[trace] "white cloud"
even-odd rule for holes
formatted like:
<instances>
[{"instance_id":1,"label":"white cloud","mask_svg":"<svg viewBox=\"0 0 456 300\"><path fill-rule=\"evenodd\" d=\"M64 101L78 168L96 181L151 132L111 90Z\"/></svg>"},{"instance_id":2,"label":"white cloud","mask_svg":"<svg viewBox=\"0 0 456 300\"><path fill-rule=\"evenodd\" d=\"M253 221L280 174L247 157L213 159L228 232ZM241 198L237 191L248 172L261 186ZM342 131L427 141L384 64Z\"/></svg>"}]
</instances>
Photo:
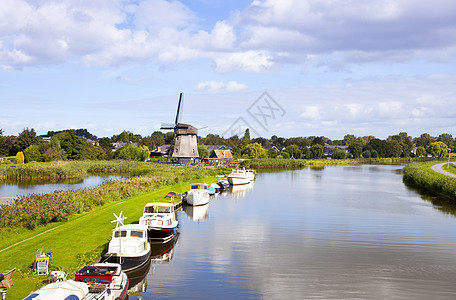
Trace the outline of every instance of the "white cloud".
<instances>
[{"instance_id":1,"label":"white cloud","mask_svg":"<svg viewBox=\"0 0 456 300\"><path fill-rule=\"evenodd\" d=\"M267 53L263 51L247 51L245 52L225 53L216 55L213 58L216 64L216 70L222 73L237 71L243 71L263 73L272 70L274 64L271 56Z\"/></svg>"},{"instance_id":2,"label":"white cloud","mask_svg":"<svg viewBox=\"0 0 456 300\"><path fill-rule=\"evenodd\" d=\"M242 84L235 81L230 81L226 83L222 82L212 81L204 81L206 82L201 82L196 86L196 90L201 91L207 91L211 92L218 91L224 91L231 92L236 91L247 90L248 88L247 84Z\"/></svg>"}]
</instances>

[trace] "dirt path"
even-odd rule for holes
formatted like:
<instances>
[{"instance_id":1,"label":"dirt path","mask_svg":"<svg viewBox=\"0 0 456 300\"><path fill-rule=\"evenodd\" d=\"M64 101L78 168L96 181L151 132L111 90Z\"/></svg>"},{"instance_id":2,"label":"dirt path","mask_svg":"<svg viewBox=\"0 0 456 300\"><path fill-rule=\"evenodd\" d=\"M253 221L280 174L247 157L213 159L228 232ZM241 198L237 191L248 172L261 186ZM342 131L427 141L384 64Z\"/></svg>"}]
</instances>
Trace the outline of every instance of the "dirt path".
<instances>
[{"instance_id":1,"label":"dirt path","mask_svg":"<svg viewBox=\"0 0 456 300\"><path fill-rule=\"evenodd\" d=\"M430 168L434 171L442 174L445 175L456 178L456 174L451 173L446 171L442 169L443 165L448 164L446 163L442 163L434 165ZM454 162L450 162L450 163L455 164Z\"/></svg>"}]
</instances>

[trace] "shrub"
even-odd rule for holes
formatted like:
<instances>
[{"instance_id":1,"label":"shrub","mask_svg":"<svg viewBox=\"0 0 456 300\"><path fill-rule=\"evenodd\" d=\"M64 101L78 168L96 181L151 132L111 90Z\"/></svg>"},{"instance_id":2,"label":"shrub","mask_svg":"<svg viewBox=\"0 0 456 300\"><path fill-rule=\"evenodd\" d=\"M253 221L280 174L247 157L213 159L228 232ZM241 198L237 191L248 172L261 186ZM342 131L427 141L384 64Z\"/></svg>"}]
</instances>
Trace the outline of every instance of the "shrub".
<instances>
[{"instance_id":1,"label":"shrub","mask_svg":"<svg viewBox=\"0 0 456 300\"><path fill-rule=\"evenodd\" d=\"M16 164L23 164L24 162L24 155L22 151L19 151L16 155Z\"/></svg>"}]
</instances>

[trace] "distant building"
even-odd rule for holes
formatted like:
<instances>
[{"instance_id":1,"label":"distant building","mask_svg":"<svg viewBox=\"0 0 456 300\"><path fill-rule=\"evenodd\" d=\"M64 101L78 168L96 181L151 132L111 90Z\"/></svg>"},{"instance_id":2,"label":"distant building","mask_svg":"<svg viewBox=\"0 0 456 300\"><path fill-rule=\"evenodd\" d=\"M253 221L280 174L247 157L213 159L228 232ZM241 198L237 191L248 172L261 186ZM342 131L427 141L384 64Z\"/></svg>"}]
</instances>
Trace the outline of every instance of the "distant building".
<instances>
[{"instance_id":1,"label":"distant building","mask_svg":"<svg viewBox=\"0 0 456 300\"><path fill-rule=\"evenodd\" d=\"M278 153L282 152L287 148L284 146L280 146L281 145L277 146L264 146L263 148L267 151L272 148L273 149L277 151Z\"/></svg>"},{"instance_id":2,"label":"distant building","mask_svg":"<svg viewBox=\"0 0 456 300\"><path fill-rule=\"evenodd\" d=\"M128 144L131 144L137 147L138 147L138 144L136 143L131 143L133 142L127 143L125 143L121 141L113 143L112 144L113 147L112 151L115 151L123 147Z\"/></svg>"},{"instance_id":3,"label":"distant building","mask_svg":"<svg viewBox=\"0 0 456 300\"><path fill-rule=\"evenodd\" d=\"M229 149L225 149L219 150L217 149L212 151L209 157L210 158L204 158L202 161L205 163L213 164L215 165L229 163L234 159L233 153Z\"/></svg>"},{"instance_id":4,"label":"distant building","mask_svg":"<svg viewBox=\"0 0 456 300\"><path fill-rule=\"evenodd\" d=\"M346 153L350 152L348 150L348 146L329 145L328 145L325 145L324 150L324 155L327 156L332 156L334 149L339 149L345 151Z\"/></svg>"},{"instance_id":5,"label":"distant building","mask_svg":"<svg viewBox=\"0 0 456 300\"><path fill-rule=\"evenodd\" d=\"M164 157L168 157L169 155L171 145L169 144L163 144L165 145L158 146L154 149L151 152L150 158Z\"/></svg>"}]
</instances>

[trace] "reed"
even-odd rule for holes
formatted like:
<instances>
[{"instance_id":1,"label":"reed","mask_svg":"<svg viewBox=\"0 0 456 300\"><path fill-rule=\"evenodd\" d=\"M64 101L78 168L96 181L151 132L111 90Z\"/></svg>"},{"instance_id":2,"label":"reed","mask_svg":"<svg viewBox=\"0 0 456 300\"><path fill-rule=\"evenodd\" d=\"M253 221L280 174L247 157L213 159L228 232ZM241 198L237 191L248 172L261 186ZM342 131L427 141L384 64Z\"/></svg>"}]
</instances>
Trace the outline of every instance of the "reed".
<instances>
[{"instance_id":1,"label":"reed","mask_svg":"<svg viewBox=\"0 0 456 300\"><path fill-rule=\"evenodd\" d=\"M0 229L11 228L26 228L31 229L51 223L55 222L66 221L71 216L92 210L94 207L103 205L155 190L158 186L175 184L180 182L193 180L215 175L224 172L218 169L200 168L194 168L187 166L174 166L158 164L150 164L141 168L142 172L147 174L118 181L109 181L94 189L85 189L74 191L57 191L47 194L23 196L18 199L14 205L5 207L0 210ZM96 167L103 166L102 170L107 170L109 165L96 165ZM114 168L117 173L119 168Z\"/></svg>"},{"instance_id":2,"label":"reed","mask_svg":"<svg viewBox=\"0 0 456 300\"><path fill-rule=\"evenodd\" d=\"M300 159L248 159L250 160L245 160L240 163L242 167L243 166L247 168L259 169L260 168L301 168L307 166L306 160Z\"/></svg>"}]
</instances>

